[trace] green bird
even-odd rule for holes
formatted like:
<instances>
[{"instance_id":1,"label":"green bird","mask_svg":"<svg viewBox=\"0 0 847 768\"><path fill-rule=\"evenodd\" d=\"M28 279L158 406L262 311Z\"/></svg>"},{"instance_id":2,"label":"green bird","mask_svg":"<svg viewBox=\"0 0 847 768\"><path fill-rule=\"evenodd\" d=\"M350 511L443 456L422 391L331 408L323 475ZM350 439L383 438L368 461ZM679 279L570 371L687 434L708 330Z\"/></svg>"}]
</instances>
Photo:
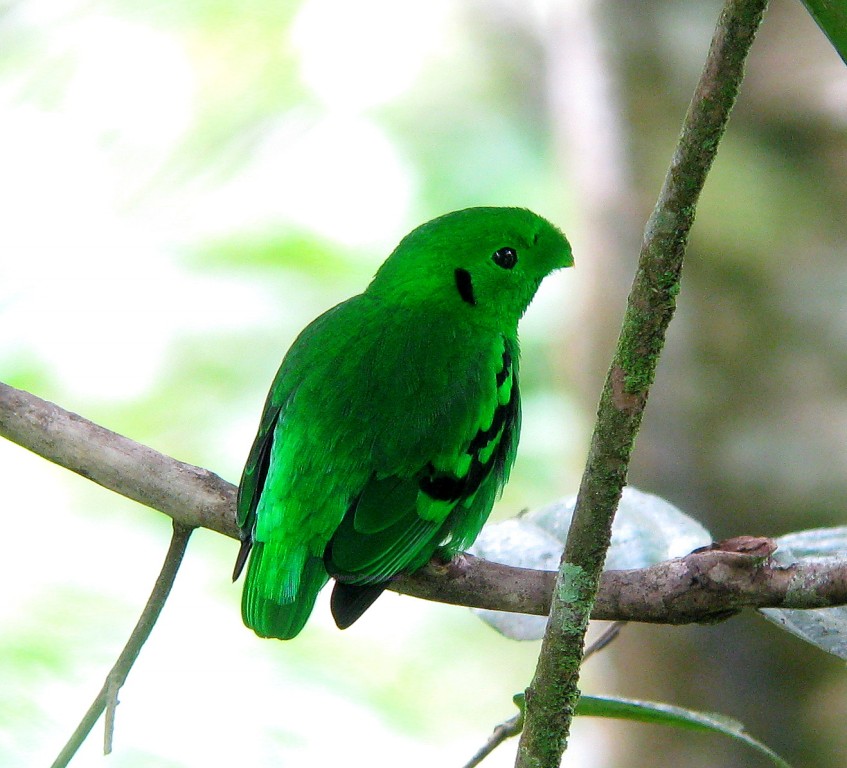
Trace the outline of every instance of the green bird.
<instances>
[{"instance_id":1,"label":"green bird","mask_svg":"<svg viewBox=\"0 0 847 768\"><path fill-rule=\"evenodd\" d=\"M339 628L347 628L363 614L397 573L418 570L437 552L448 558L473 543L508 478L516 454L520 424L518 323L546 274L573 264L570 244L555 226L527 209L482 206L453 212L417 227L400 242L364 292L330 309L305 328L287 353L271 387L238 490L237 518L242 540L233 575L236 580L250 555L242 599L243 622L260 636L291 639L301 631L324 584L335 578L330 609Z\"/></svg>"}]
</instances>

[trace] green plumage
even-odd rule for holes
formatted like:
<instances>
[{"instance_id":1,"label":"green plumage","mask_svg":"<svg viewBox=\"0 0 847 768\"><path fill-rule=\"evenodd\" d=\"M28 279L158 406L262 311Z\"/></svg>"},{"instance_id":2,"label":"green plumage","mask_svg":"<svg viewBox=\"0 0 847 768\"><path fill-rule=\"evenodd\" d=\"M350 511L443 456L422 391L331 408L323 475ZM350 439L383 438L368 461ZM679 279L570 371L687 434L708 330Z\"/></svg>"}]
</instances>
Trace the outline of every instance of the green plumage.
<instances>
[{"instance_id":1,"label":"green plumage","mask_svg":"<svg viewBox=\"0 0 847 768\"><path fill-rule=\"evenodd\" d=\"M546 274L573 263L569 243L553 225L523 208L472 208L448 214L418 227L401 241L365 291L316 318L299 336L284 359L271 388L238 492L238 519L243 543L235 568L236 578L250 555L242 604L243 621L261 636L288 639L299 633L311 612L318 593L332 575L336 580L331 607L338 626L348 627L364 612L396 573L421 568L438 549L450 555L473 543L506 481L516 453L520 426L518 322Z\"/></svg>"}]
</instances>

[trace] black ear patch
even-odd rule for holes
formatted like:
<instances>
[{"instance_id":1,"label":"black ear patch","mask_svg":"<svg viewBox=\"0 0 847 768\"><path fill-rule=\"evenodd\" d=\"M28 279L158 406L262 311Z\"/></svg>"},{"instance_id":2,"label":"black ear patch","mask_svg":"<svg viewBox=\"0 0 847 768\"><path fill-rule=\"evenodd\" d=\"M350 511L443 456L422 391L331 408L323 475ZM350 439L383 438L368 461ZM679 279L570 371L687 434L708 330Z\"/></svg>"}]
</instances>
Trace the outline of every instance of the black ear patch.
<instances>
[{"instance_id":1,"label":"black ear patch","mask_svg":"<svg viewBox=\"0 0 847 768\"><path fill-rule=\"evenodd\" d=\"M505 269L511 269L516 265L518 258L517 253L512 247L503 247L496 251L492 256L494 263Z\"/></svg>"},{"instance_id":2,"label":"black ear patch","mask_svg":"<svg viewBox=\"0 0 847 768\"><path fill-rule=\"evenodd\" d=\"M462 300L471 305L476 305L476 301L474 293L472 278L469 272L465 269L457 268L454 273L456 285L457 289Z\"/></svg>"}]
</instances>

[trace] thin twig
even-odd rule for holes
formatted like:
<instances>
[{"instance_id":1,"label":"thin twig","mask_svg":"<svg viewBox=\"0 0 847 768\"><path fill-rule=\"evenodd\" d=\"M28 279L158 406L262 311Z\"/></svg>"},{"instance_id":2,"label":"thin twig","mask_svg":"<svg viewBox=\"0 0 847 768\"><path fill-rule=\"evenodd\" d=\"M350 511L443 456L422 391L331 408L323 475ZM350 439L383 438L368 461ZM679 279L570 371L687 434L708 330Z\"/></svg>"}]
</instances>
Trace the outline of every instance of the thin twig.
<instances>
[{"instance_id":1,"label":"thin twig","mask_svg":"<svg viewBox=\"0 0 847 768\"><path fill-rule=\"evenodd\" d=\"M491 735L486 742L462 768L475 768L498 747L507 740L520 734L523 726L523 713L519 713L508 720L501 723L495 727Z\"/></svg>"},{"instance_id":2,"label":"thin twig","mask_svg":"<svg viewBox=\"0 0 847 768\"><path fill-rule=\"evenodd\" d=\"M68 765L90 732L102 713L106 710L104 744L104 754L111 753L115 710L118 703L117 695L153 628L169 595L185 552L192 529L174 521L171 540L164 562L144 609L125 646L107 677L104 684L76 729L53 763L51 768L63 768Z\"/></svg>"},{"instance_id":3,"label":"thin twig","mask_svg":"<svg viewBox=\"0 0 847 768\"><path fill-rule=\"evenodd\" d=\"M600 400L598 415L573 519L553 593L552 606L534 678L526 693L526 721L518 751L516 768L559 768L579 694L577 685L585 634L610 540L612 522L626 478L630 456L678 292L683 259L699 196L713 161L743 77L744 62L764 12L767 0L726 0L703 71L683 124L681 135L656 206L646 227L637 271L628 301L622 331Z\"/></svg>"},{"instance_id":4,"label":"thin twig","mask_svg":"<svg viewBox=\"0 0 847 768\"><path fill-rule=\"evenodd\" d=\"M623 621L616 621L606 628L603 632L600 637L595 640L592 644L587 647L583 655L583 663L594 654L604 649L618 637L627 622Z\"/></svg>"},{"instance_id":5,"label":"thin twig","mask_svg":"<svg viewBox=\"0 0 847 768\"><path fill-rule=\"evenodd\" d=\"M462 768L475 768L498 747L508 739L519 735L523 727L524 715L523 710L515 716L495 727L487 741ZM591 656L604 649L617 638L627 622L623 621L617 621L606 627L601 636L586 649L583 662Z\"/></svg>"}]
</instances>

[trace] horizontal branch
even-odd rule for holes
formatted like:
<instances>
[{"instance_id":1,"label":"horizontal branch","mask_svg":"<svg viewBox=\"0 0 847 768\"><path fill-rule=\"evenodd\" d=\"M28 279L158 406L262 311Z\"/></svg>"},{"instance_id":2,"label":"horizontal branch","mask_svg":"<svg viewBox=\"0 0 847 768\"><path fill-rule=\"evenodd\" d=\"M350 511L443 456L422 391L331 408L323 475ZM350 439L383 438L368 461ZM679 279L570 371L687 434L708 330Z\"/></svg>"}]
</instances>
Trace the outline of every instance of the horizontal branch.
<instances>
[{"instance_id":1,"label":"horizontal branch","mask_svg":"<svg viewBox=\"0 0 847 768\"><path fill-rule=\"evenodd\" d=\"M237 488L208 470L178 461L33 395L0 382L0 435L17 444L110 490L163 513L187 527L204 527L234 538L238 538L234 509Z\"/></svg>"},{"instance_id":2,"label":"horizontal branch","mask_svg":"<svg viewBox=\"0 0 847 768\"><path fill-rule=\"evenodd\" d=\"M183 526L208 528L229 537L239 538L235 521L235 487L208 470L180 462L23 391L0 383L0 435L113 491L166 514ZM715 621L747 607L818 608L847 604L847 562L827 561L800 563L785 567L770 564L758 551L750 553L712 549L643 569L605 572L591 618L674 624ZM390 588L399 593L457 605L547 616L556 573L532 570L490 562L465 554L448 563L432 562L414 574L397 577Z\"/></svg>"},{"instance_id":3,"label":"horizontal branch","mask_svg":"<svg viewBox=\"0 0 847 768\"><path fill-rule=\"evenodd\" d=\"M847 603L847 560L827 560L780 566L769 563L754 555L722 550L708 550L640 569L605 571L601 578L600 590L591 615L593 619L671 624L702 623L722 620L744 608L767 608L804 609L830 607ZM464 554L447 563L432 562L414 574L396 578L391 588L397 592L425 599L470 607L540 615L548 615L556 573L552 571L540 571L503 565Z\"/></svg>"}]
</instances>

